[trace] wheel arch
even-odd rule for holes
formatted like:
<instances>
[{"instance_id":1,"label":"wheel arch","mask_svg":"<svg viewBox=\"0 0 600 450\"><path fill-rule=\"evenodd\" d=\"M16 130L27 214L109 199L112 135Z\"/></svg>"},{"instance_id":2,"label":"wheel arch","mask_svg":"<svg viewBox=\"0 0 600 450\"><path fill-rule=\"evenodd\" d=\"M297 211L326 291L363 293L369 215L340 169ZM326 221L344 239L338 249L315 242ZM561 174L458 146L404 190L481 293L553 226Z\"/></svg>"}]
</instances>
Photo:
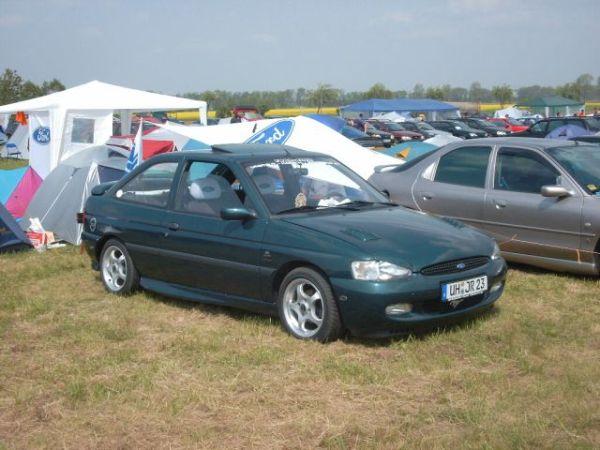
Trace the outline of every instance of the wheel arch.
<instances>
[{"instance_id":1,"label":"wheel arch","mask_svg":"<svg viewBox=\"0 0 600 450\"><path fill-rule=\"evenodd\" d=\"M327 282L331 285L329 278L325 271L318 266L305 260L294 260L286 263L279 267L271 279L270 294L272 299L276 300L282 283L285 277L293 270L301 267L305 267L314 270L324 277Z\"/></svg>"},{"instance_id":2,"label":"wheel arch","mask_svg":"<svg viewBox=\"0 0 600 450\"><path fill-rule=\"evenodd\" d=\"M95 255L97 260L99 261L102 250L107 242L112 239L115 240L119 241L121 244L125 245L125 243L120 239L118 235L110 233L104 235L96 242L95 249Z\"/></svg>"}]
</instances>

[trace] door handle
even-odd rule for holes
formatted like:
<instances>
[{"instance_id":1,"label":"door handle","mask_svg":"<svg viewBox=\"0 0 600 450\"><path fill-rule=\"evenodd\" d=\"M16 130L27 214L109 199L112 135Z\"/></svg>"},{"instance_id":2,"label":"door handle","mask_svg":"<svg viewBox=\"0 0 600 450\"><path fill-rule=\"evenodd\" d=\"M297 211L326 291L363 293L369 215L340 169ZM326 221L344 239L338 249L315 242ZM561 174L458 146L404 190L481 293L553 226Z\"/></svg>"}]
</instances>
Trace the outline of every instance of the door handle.
<instances>
[{"instance_id":1,"label":"door handle","mask_svg":"<svg viewBox=\"0 0 600 450\"><path fill-rule=\"evenodd\" d=\"M179 230L180 226L178 223L176 223L172 222L173 223L169 223L167 226L169 230L175 231Z\"/></svg>"},{"instance_id":2,"label":"door handle","mask_svg":"<svg viewBox=\"0 0 600 450\"><path fill-rule=\"evenodd\" d=\"M507 200L497 199L493 201L497 209L504 208L507 206Z\"/></svg>"},{"instance_id":3,"label":"door handle","mask_svg":"<svg viewBox=\"0 0 600 450\"><path fill-rule=\"evenodd\" d=\"M421 196L423 200L431 200L433 198L433 194L429 192L421 192Z\"/></svg>"}]
</instances>

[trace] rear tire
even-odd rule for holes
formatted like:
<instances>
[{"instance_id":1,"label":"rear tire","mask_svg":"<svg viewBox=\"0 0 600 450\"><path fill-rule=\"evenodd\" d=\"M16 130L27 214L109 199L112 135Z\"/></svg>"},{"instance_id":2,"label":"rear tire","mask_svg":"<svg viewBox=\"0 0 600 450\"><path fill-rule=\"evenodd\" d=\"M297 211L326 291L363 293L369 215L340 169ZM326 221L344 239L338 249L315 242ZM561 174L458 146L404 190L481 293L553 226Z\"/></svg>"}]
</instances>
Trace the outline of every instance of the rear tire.
<instances>
[{"instance_id":1,"label":"rear tire","mask_svg":"<svg viewBox=\"0 0 600 450\"><path fill-rule=\"evenodd\" d=\"M127 250L123 243L115 239L110 239L105 244L102 250L100 258L100 270L103 283L107 291L117 295L124 296L132 293L139 287L139 275Z\"/></svg>"},{"instance_id":2,"label":"rear tire","mask_svg":"<svg viewBox=\"0 0 600 450\"><path fill-rule=\"evenodd\" d=\"M285 277L279 289L278 302L278 308L280 319L285 330L294 337L305 340L315 340L321 342L327 342L337 340L341 335L343 330L337 305L330 285L324 277L313 269L302 267L293 270Z\"/></svg>"}]
</instances>

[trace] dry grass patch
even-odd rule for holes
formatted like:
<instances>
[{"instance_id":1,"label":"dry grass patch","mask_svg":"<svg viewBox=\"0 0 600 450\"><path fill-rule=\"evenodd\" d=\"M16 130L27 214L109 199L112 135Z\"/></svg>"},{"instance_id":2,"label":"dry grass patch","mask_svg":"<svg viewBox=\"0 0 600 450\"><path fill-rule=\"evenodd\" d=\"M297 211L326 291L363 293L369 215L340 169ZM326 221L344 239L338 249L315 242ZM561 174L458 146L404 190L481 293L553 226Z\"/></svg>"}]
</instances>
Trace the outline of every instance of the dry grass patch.
<instances>
[{"instance_id":1,"label":"dry grass patch","mask_svg":"<svg viewBox=\"0 0 600 450\"><path fill-rule=\"evenodd\" d=\"M131 447L180 448L199 447L338 448L459 447L463 448L566 447L592 448L600 446L599 343L600 285L598 280L519 269L510 271L508 288L494 312L451 329L395 340L369 341L351 338L327 345L298 342L284 333L275 319L232 310L178 301L143 292L125 299L105 294L97 274L89 269L89 261L73 247L41 254L27 253L0 257L0 448L126 448Z\"/></svg>"}]
</instances>

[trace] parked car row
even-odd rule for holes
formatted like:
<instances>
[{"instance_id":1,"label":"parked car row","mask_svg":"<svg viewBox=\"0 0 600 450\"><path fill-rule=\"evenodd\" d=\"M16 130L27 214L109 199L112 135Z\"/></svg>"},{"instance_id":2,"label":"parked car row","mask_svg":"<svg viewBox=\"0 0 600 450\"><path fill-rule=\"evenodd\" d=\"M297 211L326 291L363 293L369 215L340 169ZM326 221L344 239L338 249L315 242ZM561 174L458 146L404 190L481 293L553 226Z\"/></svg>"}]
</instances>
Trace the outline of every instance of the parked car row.
<instances>
[{"instance_id":1,"label":"parked car row","mask_svg":"<svg viewBox=\"0 0 600 450\"><path fill-rule=\"evenodd\" d=\"M600 146L566 141L507 137L473 138L458 142L430 151L404 164L379 167L368 182L330 156L277 145L240 144L214 146L212 152L180 152L155 156L118 181L95 186L80 217L83 228L82 241L108 292L125 296L139 287L170 296L278 315L286 331L297 338L327 342L348 333L359 336L387 336L450 323L489 309L503 294L507 268L504 258L549 269L597 276L600 271ZM479 136L488 132L468 126L490 127L483 119L470 121L436 121ZM402 131L383 123L392 132Z\"/></svg>"},{"instance_id":2,"label":"parked car row","mask_svg":"<svg viewBox=\"0 0 600 450\"><path fill-rule=\"evenodd\" d=\"M512 138L483 139L453 143L399 166L380 169L369 179L374 185L390 194L391 200L407 207L435 214L476 227L496 239L505 257L510 261L530 264L553 270L564 271L598 276L600 268L600 146L566 141Z\"/></svg>"}]
</instances>

